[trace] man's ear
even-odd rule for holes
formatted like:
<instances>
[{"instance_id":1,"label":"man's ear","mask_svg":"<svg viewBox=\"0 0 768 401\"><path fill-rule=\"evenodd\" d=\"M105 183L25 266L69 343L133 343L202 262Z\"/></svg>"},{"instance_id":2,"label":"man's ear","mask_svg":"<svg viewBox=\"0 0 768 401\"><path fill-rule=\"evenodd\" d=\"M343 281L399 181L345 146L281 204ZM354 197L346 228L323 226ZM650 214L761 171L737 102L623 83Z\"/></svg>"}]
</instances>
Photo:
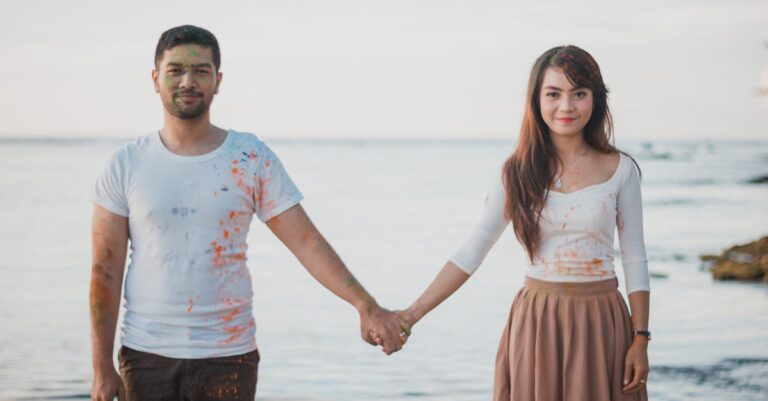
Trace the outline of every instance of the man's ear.
<instances>
[{"instance_id":1,"label":"man's ear","mask_svg":"<svg viewBox=\"0 0 768 401\"><path fill-rule=\"evenodd\" d=\"M155 92L158 93L160 92L159 82L158 81L159 77L159 73L156 68L151 71L151 76Z\"/></svg>"},{"instance_id":2,"label":"man's ear","mask_svg":"<svg viewBox=\"0 0 768 401\"><path fill-rule=\"evenodd\" d=\"M217 81L216 86L214 92L214 94L218 94L220 85L223 77L223 73L221 72L217 72L216 75Z\"/></svg>"}]
</instances>

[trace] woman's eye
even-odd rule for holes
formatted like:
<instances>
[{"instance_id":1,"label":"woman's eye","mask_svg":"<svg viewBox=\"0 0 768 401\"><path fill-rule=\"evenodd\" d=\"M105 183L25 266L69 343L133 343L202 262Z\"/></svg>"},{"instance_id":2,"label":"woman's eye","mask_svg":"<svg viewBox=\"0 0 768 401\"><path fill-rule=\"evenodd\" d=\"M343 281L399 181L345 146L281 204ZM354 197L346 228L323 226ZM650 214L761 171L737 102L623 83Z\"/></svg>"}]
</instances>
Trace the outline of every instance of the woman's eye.
<instances>
[{"instance_id":1,"label":"woman's eye","mask_svg":"<svg viewBox=\"0 0 768 401\"><path fill-rule=\"evenodd\" d=\"M557 92L548 92L550 93L546 93L547 98L548 97L555 98L559 95Z\"/></svg>"},{"instance_id":2,"label":"woman's eye","mask_svg":"<svg viewBox=\"0 0 768 401\"><path fill-rule=\"evenodd\" d=\"M578 99L584 98L586 96L586 92L581 91L574 93L574 96Z\"/></svg>"}]
</instances>

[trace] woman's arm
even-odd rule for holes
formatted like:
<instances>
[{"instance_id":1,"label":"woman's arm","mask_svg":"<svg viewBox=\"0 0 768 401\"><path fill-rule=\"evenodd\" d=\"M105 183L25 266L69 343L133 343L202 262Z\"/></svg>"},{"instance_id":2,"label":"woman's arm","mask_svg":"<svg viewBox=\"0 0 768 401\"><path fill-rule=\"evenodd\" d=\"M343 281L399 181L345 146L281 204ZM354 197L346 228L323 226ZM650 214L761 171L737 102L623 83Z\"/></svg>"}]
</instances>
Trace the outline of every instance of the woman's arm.
<instances>
[{"instance_id":1,"label":"woman's arm","mask_svg":"<svg viewBox=\"0 0 768 401\"><path fill-rule=\"evenodd\" d=\"M632 329L645 331L649 330L649 308L650 286L643 229L642 199L640 185L639 172L630 159L626 161L630 163L629 169L618 195L617 204L617 227L622 261L631 311ZM640 335L633 337L632 343L625 357L623 391L628 394L640 390L648 376L649 366L647 354L648 338Z\"/></svg>"},{"instance_id":2,"label":"woman's arm","mask_svg":"<svg viewBox=\"0 0 768 401\"><path fill-rule=\"evenodd\" d=\"M446 299L465 283L470 276L481 264L490 250L497 241L509 223L504 216L505 192L500 177L494 184L487 196L482 214L469 237L442 269L428 287L410 307L404 311L400 312L402 317L412 325L419 321L425 315Z\"/></svg>"},{"instance_id":3,"label":"woman's arm","mask_svg":"<svg viewBox=\"0 0 768 401\"><path fill-rule=\"evenodd\" d=\"M647 379L649 371L649 364L647 354L647 350L649 339L641 335L633 336L633 341L625 357L624 378L624 386L623 391L627 394L633 393L641 389ZM649 309L649 291L637 291L629 294L629 297L633 330L648 331Z\"/></svg>"},{"instance_id":4,"label":"woman's arm","mask_svg":"<svg viewBox=\"0 0 768 401\"><path fill-rule=\"evenodd\" d=\"M444 266L428 287L418 298L413 304L403 311L396 312L412 326L420 320L425 315L441 303L451 295L467 281L470 275L458 267L453 262L449 261Z\"/></svg>"}]
</instances>

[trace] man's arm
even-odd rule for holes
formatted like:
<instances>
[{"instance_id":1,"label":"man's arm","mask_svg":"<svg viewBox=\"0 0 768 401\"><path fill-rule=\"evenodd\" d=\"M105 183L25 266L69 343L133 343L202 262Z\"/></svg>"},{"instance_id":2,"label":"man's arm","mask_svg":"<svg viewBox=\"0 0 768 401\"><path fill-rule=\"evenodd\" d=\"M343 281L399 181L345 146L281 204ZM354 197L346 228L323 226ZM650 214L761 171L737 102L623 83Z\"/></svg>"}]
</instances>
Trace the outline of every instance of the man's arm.
<instances>
[{"instance_id":1,"label":"man's arm","mask_svg":"<svg viewBox=\"0 0 768 401\"><path fill-rule=\"evenodd\" d=\"M119 312L124 268L126 259L128 238L128 223L127 218L113 213L95 204L93 213L92 232L92 267L90 289L90 309L92 333L92 348L94 379L91 396L95 400L112 400L115 395L120 400L125 400L125 391L122 381L115 368L113 361L113 352L116 324Z\"/></svg>"},{"instance_id":2,"label":"man's arm","mask_svg":"<svg viewBox=\"0 0 768 401\"><path fill-rule=\"evenodd\" d=\"M383 341L384 351L389 354L400 349L405 339L398 335L407 323L393 313L379 306L374 299L355 278L311 221L300 204L265 222L271 231L279 238L318 282L338 296L354 306L359 311L361 322L361 335L366 342L377 345L370 333L376 333Z\"/></svg>"}]
</instances>

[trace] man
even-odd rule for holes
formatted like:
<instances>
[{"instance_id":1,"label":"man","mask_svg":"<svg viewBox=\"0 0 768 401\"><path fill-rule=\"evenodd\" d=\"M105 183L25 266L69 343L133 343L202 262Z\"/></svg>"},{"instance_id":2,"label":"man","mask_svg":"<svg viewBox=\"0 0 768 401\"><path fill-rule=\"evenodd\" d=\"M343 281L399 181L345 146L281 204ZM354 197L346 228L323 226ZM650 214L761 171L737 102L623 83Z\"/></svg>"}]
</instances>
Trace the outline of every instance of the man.
<instances>
[{"instance_id":1,"label":"man","mask_svg":"<svg viewBox=\"0 0 768 401\"><path fill-rule=\"evenodd\" d=\"M256 348L251 279L246 263L248 231L254 212L289 249L317 281L359 310L362 338L372 344L380 343L387 354L401 349L410 328L397 315L380 307L356 280L310 220L299 203L302 197L275 154L253 135L219 128L210 123L209 107L221 84L220 55L217 39L207 30L187 25L170 29L162 34L157 46L152 80L164 106L164 125L160 130L128 144L114 154L93 189L93 260L90 292L94 375L92 398L96 400L185 399L254 400L259 356ZM129 237L132 254L125 280L125 313L121 332L120 375L113 365L113 346Z\"/></svg>"}]
</instances>

